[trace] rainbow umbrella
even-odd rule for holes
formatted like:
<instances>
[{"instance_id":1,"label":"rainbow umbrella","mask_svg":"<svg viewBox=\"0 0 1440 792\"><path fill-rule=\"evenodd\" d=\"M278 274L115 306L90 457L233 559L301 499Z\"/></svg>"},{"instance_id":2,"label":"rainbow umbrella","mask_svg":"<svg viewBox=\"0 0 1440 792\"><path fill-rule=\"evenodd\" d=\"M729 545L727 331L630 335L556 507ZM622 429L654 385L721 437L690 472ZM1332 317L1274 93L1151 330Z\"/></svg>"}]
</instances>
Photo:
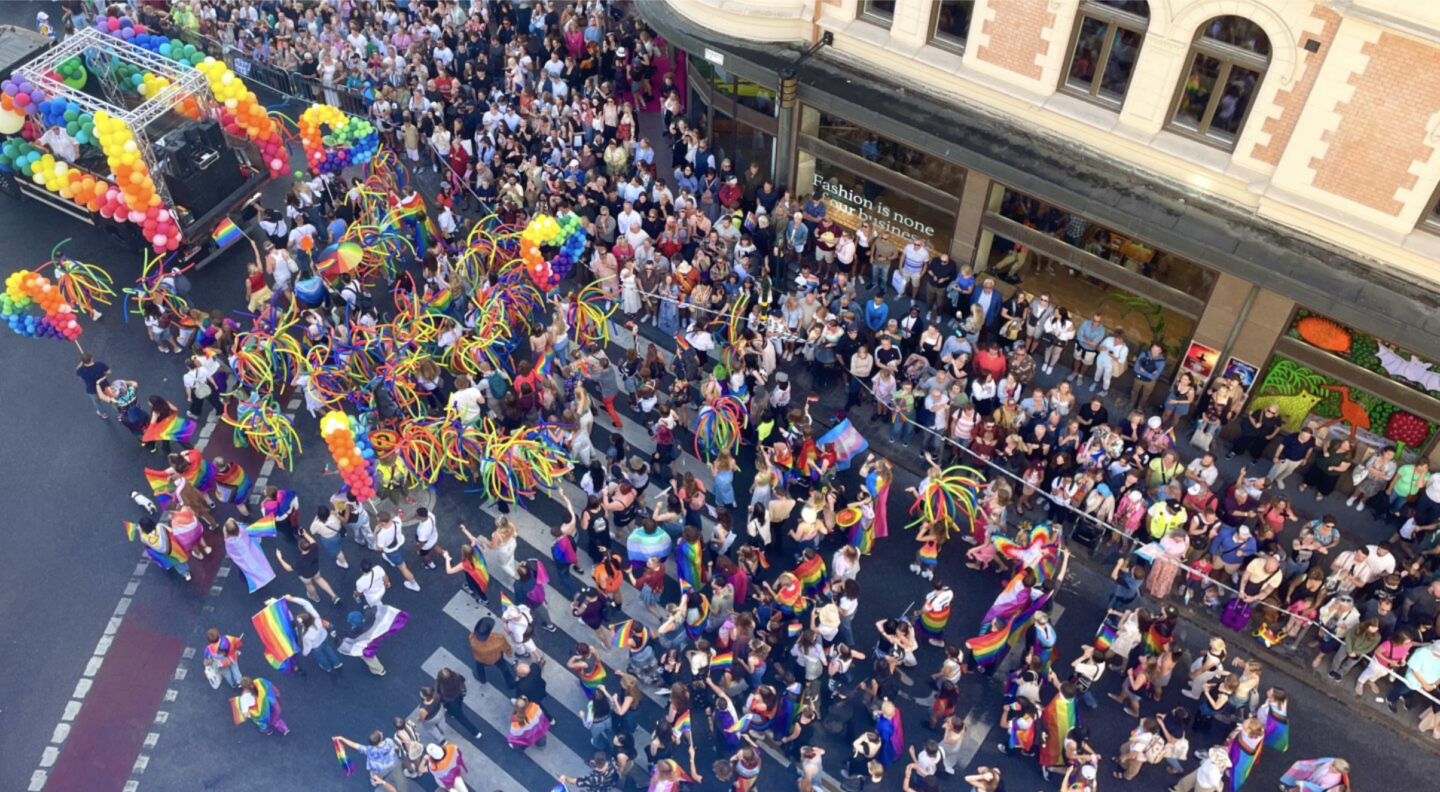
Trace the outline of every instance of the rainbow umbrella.
<instances>
[{"instance_id":1,"label":"rainbow umbrella","mask_svg":"<svg viewBox=\"0 0 1440 792\"><path fill-rule=\"evenodd\" d=\"M364 249L359 245L352 242L344 242L330 245L321 254L316 262L316 269L323 277L332 282L353 271L360 265L364 256Z\"/></svg>"}]
</instances>

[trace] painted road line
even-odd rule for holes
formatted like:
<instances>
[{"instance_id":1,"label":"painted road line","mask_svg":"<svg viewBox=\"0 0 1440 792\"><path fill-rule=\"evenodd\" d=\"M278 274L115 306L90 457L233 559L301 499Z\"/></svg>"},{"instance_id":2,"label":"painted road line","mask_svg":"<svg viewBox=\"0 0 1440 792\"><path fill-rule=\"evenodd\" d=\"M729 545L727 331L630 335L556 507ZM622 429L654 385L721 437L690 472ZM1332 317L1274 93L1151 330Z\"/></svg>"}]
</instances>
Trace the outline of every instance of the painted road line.
<instances>
[{"instance_id":1,"label":"painted road line","mask_svg":"<svg viewBox=\"0 0 1440 792\"><path fill-rule=\"evenodd\" d=\"M566 667L564 662L541 651L540 655L544 662L540 665L542 676L546 682L548 696L578 718L589 702L580 687L578 677ZM464 591L457 593L444 608L444 612L469 630L474 626L479 619L488 616L496 619L498 627L499 616ZM649 743L652 734L647 730L638 728L640 736L635 745L645 745ZM617 675L624 666L615 666L607 663Z\"/></svg>"},{"instance_id":2,"label":"painted road line","mask_svg":"<svg viewBox=\"0 0 1440 792\"><path fill-rule=\"evenodd\" d=\"M497 764L490 756L472 742L473 735L463 735L452 727L447 720L441 719L440 727L448 736L448 740L459 748L467 770L462 777L472 792L484 792L491 789L508 790L521 790L525 787ZM415 722L418 718L420 711L418 707L409 714L408 719Z\"/></svg>"},{"instance_id":3,"label":"painted road line","mask_svg":"<svg viewBox=\"0 0 1440 792\"><path fill-rule=\"evenodd\" d=\"M962 770L969 767L980 750L986 743L989 734L996 722L975 714L977 710L973 709L966 715L964 722L964 735L958 752L957 769Z\"/></svg>"},{"instance_id":4,"label":"painted road line","mask_svg":"<svg viewBox=\"0 0 1440 792\"><path fill-rule=\"evenodd\" d=\"M514 708L508 696L490 685L468 685L464 701L466 706L477 714L499 735L508 735ZM547 740L545 747L535 746L525 749L524 754L554 779L562 775L578 777L586 775L589 771L586 761L557 737ZM433 677L441 669L447 667L462 673L471 666L443 648L438 648L423 664L422 669Z\"/></svg>"}]
</instances>

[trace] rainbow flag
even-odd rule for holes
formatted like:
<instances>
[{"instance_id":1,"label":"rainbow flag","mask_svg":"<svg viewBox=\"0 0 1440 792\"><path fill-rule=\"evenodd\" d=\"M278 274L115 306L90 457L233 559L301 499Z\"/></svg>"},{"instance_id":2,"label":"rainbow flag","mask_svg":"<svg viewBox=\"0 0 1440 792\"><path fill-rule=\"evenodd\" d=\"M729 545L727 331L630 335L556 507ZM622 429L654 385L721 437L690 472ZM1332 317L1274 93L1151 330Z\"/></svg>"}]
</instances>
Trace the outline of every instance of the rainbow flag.
<instances>
[{"instance_id":1,"label":"rainbow flag","mask_svg":"<svg viewBox=\"0 0 1440 792\"><path fill-rule=\"evenodd\" d=\"M184 476L188 483L198 491L205 492L213 488L216 480L216 476L213 464L202 457L199 451L192 449L187 455L188 460L191 464Z\"/></svg>"},{"instance_id":2,"label":"rainbow flag","mask_svg":"<svg viewBox=\"0 0 1440 792\"><path fill-rule=\"evenodd\" d=\"M241 705L241 696L231 697L232 718L236 726L248 720L253 720L268 728L275 694L273 686L268 680L258 678L254 680L257 691L256 702L251 708L247 709Z\"/></svg>"},{"instance_id":3,"label":"rainbow flag","mask_svg":"<svg viewBox=\"0 0 1440 792\"><path fill-rule=\"evenodd\" d=\"M1157 629L1161 622L1155 622L1150 625L1144 637L1145 654L1152 656L1160 654L1171 642L1172 636L1163 634Z\"/></svg>"},{"instance_id":4,"label":"rainbow flag","mask_svg":"<svg viewBox=\"0 0 1440 792\"><path fill-rule=\"evenodd\" d=\"M799 621L792 621L787 624L787 637L794 638L800 635L803 631L804 627Z\"/></svg>"},{"instance_id":5,"label":"rainbow flag","mask_svg":"<svg viewBox=\"0 0 1440 792\"><path fill-rule=\"evenodd\" d=\"M558 539L554 541L551 549L552 557L561 567L571 566L577 563L577 554L571 538L567 535L563 535Z\"/></svg>"},{"instance_id":6,"label":"rainbow flag","mask_svg":"<svg viewBox=\"0 0 1440 792\"><path fill-rule=\"evenodd\" d=\"M1252 745L1248 745L1244 733L1239 733L1231 740L1228 749L1232 767L1229 786L1231 792L1238 792L1247 779L1263 750L1264 744L1264 736Z\"/></svg>"},{"instance_id":7,"label":"rainbow flag","mask_svg":"<svg viewBox=\"0 0 1440 792\"><path fill-rule=\"evenodd\" d=\"M649 637L647 627L632 619L616 626L612 632L611 647L629 649L633 638L638 638L642 649L648 642Z\"/></svg>"},{"instance_id":8,"label":"rainbow flag","mask_svg":"<svg viewBox=\"0 0 1440 792\"><path fill-rule=\"evenodd\" d=\"M136 522L126 521L123 524L126 534L127 540L133 542L137 540L141 534L140 527Z\"/></svg>"},{"instance_id":9,"label":"rainbow flag","mask_svg":"<svg viewBox=\"0 0 1440 792\"><path fill-rule=\"evenodd\" d=\"M1078 724L1078 710L1073 699L1068 699L1058 693L1041 710L1041 721L1047 738L1043 743L1039 751L1039 759L1042 767L1059 767L1065 765L1064 745L1069 733Z\"/></svg>"},{"instance_id":10,"label":"rainbow flag","mask_svg":"<svg viewBox=\"0 0 1440 792\"><path fill-rule=\"evenodd\" d=\"M794 585L785 586L776 592L775 601L778 608L787 615L798 616L804 613L807 608L807 602L803 592L803 585L797 580Z\"/></svg>"},{"instance_id":11,"label":"rainbow flag","mask_svg":"<svg viewBox=\"0 0 1440 792\"><path fill-rule=\"evenodd\" d=\"M1100 627L1093 644L1095 649L1102 652L1108 651L1113 644L1117 637L1118 631L1117 625L1111 620L1107 619Z\"/></svg>"},{"instance_id":12,"label":"rainbow flag","mask_svg":"<svg viewBox=\"0 0 1440 792\"><path fill-rule=\"evenodd\" d=\"M856 548L861 555L869 555L873 549L875 535L874 534L873 523L868 524L864 521L857 521L848 527L848 543Z\"/></svg>"},{"instance_id":13,"label":"rainbow flag","mask_svg":"<svg viewBox=\"0 0 1440 792\"><path fill-rule=\"evenodd\" d=\"M165 526L158 526L153 534L149 535L142 532L138 524L126 521L124 525L128 541L139 541L145 549L147 556L157 565L166 570L172 569L187 562L185 550L174 540Z\"/></svg>"},{"instance_id":14,"label":"rainbow flag","mask_svg":"<svg viewBox=\"0 0 1440 792\"><path fill-rule=\"evenodd\" d=\"M1260 710L1259 715L1264 725L1264 746L1283 752L1288 752L1289 742L1289 735L1288 714L1283 707L1278 707L1272 703L1267 702Z\"/></svg>"},{"instance_id":15,"label":"rainbow flag","mask_svg":"<svg viewBox=\"0 0 1440 792\"><path fill-rule=\"evenodd\" d=\"M793 570L793 574L800 580L806 595L812 597L824 592L828 587L826 576L827 569L824 561L818 553L802 560L800 564Z\"/></svg>"},{"instance_id":16,"label":"rainbow flag","mask_svg":"<svg viewBox=\"0 0 1440 792\"><path fill-rule=\"evenodd\" d=\"M500 594L500 600L502 609L507 608L514 607L514 603L503 590Z\"/></svg>"},{"instance_id":17,"label":"rainbow flag","mask_svg":"<svg viewBox=\"0 0 1440 792\"><path fill-rule=\"evenodd\" d=\"M162 509L167 509L174 500L174 487L170 481L168 474L164 471L145 468L145 476L154 496L157 506Z\"/></svg>"},{"instance_id":18,"label":"rainbow flag","mask_svg":"<svg viewBox=\"0 0 1440 792\"><path fill-rule=\"evenodd\" d=\"M271 538L276 536L276 525L273 515L268 515L245 526L245 533L252 538Z\"/></svg>"},{"instance_id":19,"label":"rainbow flag","mask_svg":"<svg viewBox=\"0 0 1440 792\"><path fill-rule=\"evenodd\" d=\"M1011 622L993 631L966 641L966 645L971 651L976 663L983 666L991 665L997 662L1003 657L1011 632Z\"/></svg>"},{"instance_id":20,"label":"rainbow flag","mask_svg":"<svg viewBox=\"0 0 1440 792\"><path fill-rule=\"evenodd\" d=\"M731 734L743 734L747 732L751 729L754 719L753 714L747 713L737 721L735 721L724 730Z\"/></svg>"},{"instance_id":21,"label":"rainbow flag","mask_svg":"<svg viewBox=\"0 0 1440 792\"><path fill-rule=\"evenodd\" d=\"M681 540L678 544L678 551L676 556L677 566L677 574L680 580L698 589L704 586L706 582L700 541L698 539L691 541Z\"/></svg>"},{"instance_id":22,"label":"rainbow flag","mask_svg":"<svg viewBox=\"0 0 1440 792\"><path fill-rule=\"evenodd\" d=\"M244 235L228 216L227 216L222 218L212 231L211 236L217 247L222 249L239 240Z\"/></svg>"},{"instance_id":23,"label":"rainbow flag","mask_svg":"<svg viewBox=\"0 0 1440 792\"><path fill-rule=\"evenodd\" d=\"M933 542L927 542L920 547L918 554L918 560L921 565L932 567L938 565L938 545Z\"/></svg>"},{"instance_id":24,"label":"rainbow flag","mask_svg":"<svg viewBox=\"0 0 1440 792\"><path fill-rule=\"evenodd\" d=\"M299 642L293 627L293 621L286 599L276 599L269 603L252 617L252 624L256 630L264 647L265 658L274 668L283 670L286 663L299 653Z\"/></svg>"},{"instance_id":25,"label":"rainbow flag","mask_svg":"<svg viewBox=\"0 0 1440 792\"><path fill-rule=\"evenodd\" d=\"M691 713L687 709L675 722L672 728L674 737L678 743L682 736L690 733L692 728Z\"/></svg>"},{"instance_id":26,"label":"rainbow flag","mask_svg":"<svg viewBox=\"0 0 1440 792\"><path fill-rule=\"evenodd\" d=\"M423 304L426 311L431 313L442 314L446 312L452 303L453 294L451 289L447 287L422 297Z\"/></svg>"},{"instance_id":27,"label":"rainbow flag","mask_svg":"<svg viewBox=\"0 0 1440 792\"><path fill-rule=\"evenodd\" d=\"M353 762L349 757L345 746L338 737L332 737L332 745L338 762L345 776L348 777L352 775L354 771L354 766Z\"/></svg>"},{"instance_id":28,"label":"rainbow flag","mask_svg":"<svg viewBox=\"0 0 1440 792\"><path fill-rule=\"evenodd\" d=\"M478 545L472 543L462 550L461 563L462 567L484 595L488 597L488 589L490 582L490 575L486 560ZM510 604L508 599L502 592L501 597L502 605Z\"/></svg>"},{"instance_id":29,"label":"rainbow flag","mask_svg":"<svg viewBox=\"0 0 1440 792\"><path fill-rule=\"evenodd\" d=\"M241 696L234 696L230 700L232 719L234 725L239 725L245 722L247 716L244 709L241 704Z\"/></svg>"},{"instance_id":30,"label":"rainbow flag","mask_svg":"<svg viewBox=\"0 0 1440 792\"><path fill-rule=\"evenodd\" d=\"M711 658L709 662L709 669L712 671L722 671L730 669L733 664L733 654L728 651L723 653L718 653Z\"/></svg>"},{"instance_id":31,"label":"rainbow flag","mask_svg":"<svg viewBox=\"0 0 1440 792\"><path fill-rule=\"evenodd\" d=\"M1257 641L1268 648L1274 646L1282 641L1285 636L1284 632L1277 633L1272 630L1270 625L1262 623L1254 634Z\"/></svg>"},{"instance_id":32,"label":"rainbow flag","mask_svg":"<svg viewBox=\"0 0 1440 792\"><path fill-rule=\"evenodd\" d=\"M164 420L152 424L147 427L142 437L142 442L149 443L163 440L189 443L194 437L197 427L196 422L182 418L178 413Z\"/></svg>"},{"instance_id":33,"label":"rainbow flag","mask_svg":"<svg viewBox=\"0 0 1440 792\"><path fill-rule=\"evenodd\" d=\"M217 499L226 503L237 504L245 502L253 483L241 465L231 463L225 471L215 471L215 482Z\"/></svg>"},{"instance_id":34,"label":"rainbow flag","mask_svg":"<svg viewBox=\"0 0 1440 792\"><path fill-rule=\"evenodd\" d=\"M919 622L917 626L919 632L925 635L928 640L943 640L943 632L950 616L953 596L947 589L928 596L922 605Z\"/></svg>"},{"instance_id":35,"label":"rainbow flag","mask_svg":"<svg viewBox=\"0 0 1440 792\"><path fill-rule=\"evenodd\" d=\"M587 671L578 674L580 683L588 698L593 696L594 692L602 687L607 677L607 672L597 658L592 667Z\"/></svg>"}]
</instances>

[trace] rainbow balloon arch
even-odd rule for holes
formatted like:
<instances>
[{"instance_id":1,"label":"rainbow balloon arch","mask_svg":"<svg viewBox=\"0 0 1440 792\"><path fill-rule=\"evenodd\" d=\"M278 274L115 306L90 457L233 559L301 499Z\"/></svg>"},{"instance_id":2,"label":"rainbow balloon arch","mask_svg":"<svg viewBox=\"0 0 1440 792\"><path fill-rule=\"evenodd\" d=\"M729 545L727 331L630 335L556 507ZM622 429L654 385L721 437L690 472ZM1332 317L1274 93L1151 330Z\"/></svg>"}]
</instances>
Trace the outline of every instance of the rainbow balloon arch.
<instances>
[{"instance_id":1,"label":"rainbow balloon arch","mask_svg":"<svg viewBox=\"0 0 1440 792\"><path fill-rule=\"evenodd\" d=\"M31 141L13 138L0 145L0 171L13 172L106 219L136 224L157 254L178 249L184 237L176 207L160 177L146 127L171 112L196 120L211 118L218 120L227 134L254 143L271 178L289 172L284 129L226 64L180 41L154 34L126 18L100 17L94 27L83 29L0 83L0 135L19 132L28 116L41 129L58 128L72 139L81 153L76 163L106 163L110 173L64 161Z\"/></svg>"}]
</instances>

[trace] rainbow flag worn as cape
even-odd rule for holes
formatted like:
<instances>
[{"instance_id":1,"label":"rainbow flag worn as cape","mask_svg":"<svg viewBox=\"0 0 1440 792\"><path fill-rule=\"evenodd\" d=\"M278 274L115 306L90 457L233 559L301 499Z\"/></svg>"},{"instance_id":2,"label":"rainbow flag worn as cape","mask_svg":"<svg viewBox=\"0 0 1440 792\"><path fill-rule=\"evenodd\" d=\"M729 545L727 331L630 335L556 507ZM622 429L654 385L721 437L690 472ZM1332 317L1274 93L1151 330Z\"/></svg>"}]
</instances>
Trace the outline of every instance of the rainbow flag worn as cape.
<instances>
[{"instance_id":1,"label":"rainbow flag worn as cape","mask_svg":"<svg viewBox=\"0 0 1440 792\"><path fill-rule=\"evenodd\" d=\"M485 558L478 545L472 543L462 550L461 561L461 566L480 590L483 596L488 596L488 589L490 582L490 575ZM506 605L510 604L508 598L502 593L501 598L502 604Z\"/></svg>"},{"instance_id":2,"label":"rainbow flag worn as cape","mask_svg":"<svg viewBox=\"0 0 1440 792\"><path fill-rule=\"evenodd\" d=\"M681 593L687 597L685 620L685 624L687 635L692 640L696 640L702 635L709 616L711 607L708 599L702 594L697 592L686 583L681 581Z\"/></svg>"},{"instance_id":3,"label":"rainbow flag worn as cape","mask_svg":"<svg viewBox=\"0 0 1440 792\"><path fill-rule=\"evenodd\" d=\"M244 469L239 464L231 463L225 471L215 471L216 499L226 503L237 504L245 502L253 483Z\"/></svg>"},{"instance_id":4,"label":"rainbow flag worn as cape","mask_svg":"<svg viewBox=\"0 0 1440 792\"><path fill-rule=\"evenodd\" d=\"M577 674L581 685L588 697L593 697L594 692L602 687L607 677L607 673L597 657L590 669Z\"/></svg>"},{"instance_id":5,"label":"rainbow flag worn as cape","mask_svg":"<svg viewBox=\"0 0 1440 792\"><path fill-rule=\"evenodd\" d=\"M696 589L702 588L706 584L701 545L698 539L690 541L682 540L676 544L678 548L676 556L678 578Z\"/></svg>"},{"instance_id":6,"label":"rainbow flag worn as cape","mask_svg":"<svg viewBox=\"0 0 1440 792\"><path fill-rule=\"evenodd\" d=\"M794 616L802 615L807 608L807 602L803 592L803 585L797 580L794 584L784 586L775 593L775 603L780 610L787 615Z\"/></svg>"},{"instance_id":7,"label":"rainbow flag worn as cape","mask_svg":"<svg viewBox=\"0 0 1440 792\"><path fill-rule=\"evenodd\" d=\"M991 665L999 661L1004 655L1011 632L1011 622L1006 622L1003 626L988 633L967 640L966 645L971 651L976 663L985 666Z\"/></svg>"},{"instance_id":8,"label":"rainbow flag worn as cape","mask_svg":"<svg viewBox=\"0 0 1440 792\"><path fill-rule=\"evenodd\" d=\"M1070 732L1078 723L1078 710L1073 699L1068 699L1058 693L1042 708L1040 720L1045 731L1046 739L1039 750L1039 759L1042 767L1059 767L1065 765L1064 744Z\"/></svg>"},{"instance_id":9,"label":"rainbow flag worn as cape","mask_svg":"<svg viewBox=\"0 0 1440 792\"><path fill-rule=\"evenodd\" d=\"M1232 764L1229 788L1233 792L1238 792L1248 778L1264 748L1264 737L1255 741L1253 745L1248 745L1246 738L1242 732L1232 739L1228 747L1230 759Z\"/></svg>"},{"instance_id":10,"label":"rainbow flag worn as cape","mask_svg":"<svg viewBox=\"0 0 1440 792\"><path fill-rule=\"evenodd\" d=\"M268 515L243 527L246 534L253 538L270 538L275 537L277 532L275 521L273 515Z\"/></svg>"},{"instance_id":11,"label":"rainbow flag worn as cape","mask_svg":"<svg viewBox=\"0 0 1440 792\"><path fill-rule=\"evenodd\" d=\"M142 442L149 443L164 440L188 443L193 439L198 425L193 421L184 419L177 413L165 419L149 425L142 436Z\"/></svg>"},{"instance_id":12,"label":"rainbow flag worn as cape","mask_svg":"<svg viewBox=\"0 0 1440 792\"><path fill-rule=\"evenodd\" d=\"M332 739L332 744L337 761L346 777L352 776L354 770L354 765L347 752L345 746L337 736Z\"/></svg>"},{"instance_id":13,"label":"rainbow flag worn as cape","mask_svg":"<svg viewBox=\"0 0 1440 792\"><path fill-rule=\"evenodd\" d=\"M293 627L293 621L287 601L283 599L276 599L269 603L252 617L252 624L256 630L264 647L265 658L274 668L284 670L287 662L299 653L299 642Z\"/></svg>"},{"instance_id":14,"label":"rainbow flag worn as cape","mask_svg":"<svg viewBox=\"0 0 1440 792\"><path fill-rule=\"evenodd\" d=\"M953 599L953 593L947 588L928 595L922 604L918 626L918 630L930 640L941 640L951 612L951 606Z\"/></svg>"},{"instance_id":15,"label":"rainbow flag worn as cape","mask_svg":"<svg viewBox=\"0 0 1440 792\"><path fill-rule=\"evenodd\" d=\"M258 678L254 680L257 691L255 704L247 709L241 705L242 696L231 697L232 718L236 726L248 720L252 720L262 724L269 724L274 701L276 697L273 685L267 680Z\"/></svg>"},{"instance_id":16,"label":"rainbow flag worn as cape","mask_svg":"<svg viewBox=\"0 0 1440 792\"><path fill-rule=\"evenodd\" d=\"M802 560L793 571L796 578L800 580L806 596L813 597L828 589L827 570L824 561L818 553Z\"/></svg>"},{"instance_id":17,"label":"rainbow flag worn as cape","mask_svg":"<svg viewBox=\"0 0 1440 792\"><path fill-rule=\"evenodd\" d=\"M136 523L127 521L123 523L129 541L140 541L151 561L167 571L187 562L186 552L173 538L165 526L158 524L153 534L145 534Z\"/></svg>"},{"instance_id":18,"label":"rainbow flag worn as cape","mask_svg":"<svg viewBox=\"0 0 1440 792\"><path fill-rule=\"evenodd\" d=\"M1287 752L1289 745L1289 736L1288 713L1283 707L1278 707L1274 704L1268 702L1259 710L1259 716L1264 724L1264 746L1283 752Z\"/></svg>"},{"instance_id":19,"label":"rainbow flag worn as cape","mask_svg":"<svg viewBox=\"0 0 1440 792\"><path fill-rule=\"evenodd\" d=\"M1173 636L1164 634L1158 629L1161 623L1157 621L1151 624L1147 630L1144 639L1145 654L1151 656L1155 656L1161 653L1170 643Z\"/></svg>"}]
</instances>

